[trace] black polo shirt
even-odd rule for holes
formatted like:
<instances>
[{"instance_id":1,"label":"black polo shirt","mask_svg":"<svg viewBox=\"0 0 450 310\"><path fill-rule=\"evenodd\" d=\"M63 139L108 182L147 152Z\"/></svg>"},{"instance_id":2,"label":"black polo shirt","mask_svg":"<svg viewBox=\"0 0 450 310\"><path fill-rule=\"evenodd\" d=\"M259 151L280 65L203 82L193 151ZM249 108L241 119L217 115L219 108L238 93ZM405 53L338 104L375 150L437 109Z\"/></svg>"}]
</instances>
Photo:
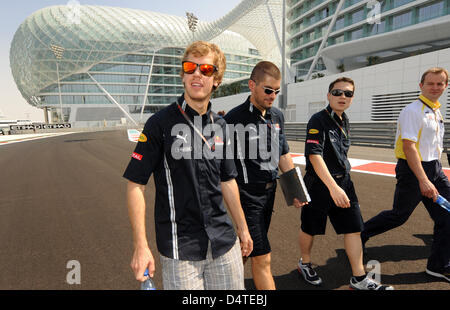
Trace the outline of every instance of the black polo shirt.
<instances>
[{"instance_id":1,"label":"black polo shirt","mask_svg":"<svg viewBox=\"0 0 450 310\"><path fill-rule=\"evenodd\" d=\"M261 111L254 106L250 101L250 96L248 99L242 104L229 111L224 117L229 126L230 136L233 132L234 140L235 162L238 173L237 181L239 184L258 183L266 183L273 182L278 176L278 167L280 156L289 153L289 147L284 134L284 117L281 111L274 107L267 110L263 118Z\"/></svg>"},{"instance_id":2,"label":"black polo shirt","mask_svg":"<svg viewBox=\"0 0 450 310\"><path fill-rule=\"evenodd\" d=\"M305 143L306 171L305 182L308 176L317 176L309 159L309 155L316 154L322 156L331 175L335 177L349 173L351 168L347 155L350 146L349 131L349 122L345 112L342 115L342 119L332 111L329 105L325 109L313 115L309 121L307 127L307 134Z\"/></svg>"},{"instance_id":3,"label":"black polo shirt","mask_svg":"<svg viewBox=\"0 0 450 310\"><path fill-rule=\"evenodd\" d=\"M229 181L237 176L233 159L226 160L225 151L230 144L226 133L226 123L223 118L212 112L210 103L207 113L201 116L187 105L182 95L176 102L152 116L147 122L131 160L124 174L125 179L145 186L153 172L156 190L155 209L156 239L159 252L164 256L179 260L197 261L206 259L208 242L211 241L212 257L216 258L226 253L235 244L236 236L232 222L224 206L221 188L221 182ZM193 130L192 124L198 128L203 137ZM187 122L183 112L192 123Z\"/></svg>"}]
</instances>

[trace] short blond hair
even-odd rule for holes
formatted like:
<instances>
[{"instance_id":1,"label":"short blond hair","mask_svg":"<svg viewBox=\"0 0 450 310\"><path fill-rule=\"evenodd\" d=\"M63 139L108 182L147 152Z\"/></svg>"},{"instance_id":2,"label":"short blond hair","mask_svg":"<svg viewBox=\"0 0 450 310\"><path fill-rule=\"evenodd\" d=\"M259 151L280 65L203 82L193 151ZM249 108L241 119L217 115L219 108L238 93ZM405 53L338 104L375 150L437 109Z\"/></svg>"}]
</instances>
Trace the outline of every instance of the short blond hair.
<instances>
[{"instance_id":1,"label":"short blond hair","mask_svg":"<svg viewBox=\"0 0 450 310\"><path fill-rule=\"evenodd\" d=\"M226 68L226 58L224 54L221 50L216 44L204 41L196 41L187 47L184 54L182 61L186 61L189 55L192 55L196 57L200 57L205 56L212 52L213 56L213 65L217 66L217 70L214 74L214 79L217 84L220 85L222 81ZM184 75L183 69L180 73L182 78ZM217 89L214 85L213 90Z\"/></svg>"},{"instance_id":2,"label":"short blond hair","mask_svg":"<svg viewBox=\"0 0 450 310\"><path fill-rule=\"evenodd\" d=\"M443 68L439 67L434 67L429 69L424 73L423 74L421 78L421 84L424 84L426 76L427 75L430 73L437 74L439 74L444 73L446 76L446 84L448 84L449 74L447 70Z\"/></svg>"}]
</instances>

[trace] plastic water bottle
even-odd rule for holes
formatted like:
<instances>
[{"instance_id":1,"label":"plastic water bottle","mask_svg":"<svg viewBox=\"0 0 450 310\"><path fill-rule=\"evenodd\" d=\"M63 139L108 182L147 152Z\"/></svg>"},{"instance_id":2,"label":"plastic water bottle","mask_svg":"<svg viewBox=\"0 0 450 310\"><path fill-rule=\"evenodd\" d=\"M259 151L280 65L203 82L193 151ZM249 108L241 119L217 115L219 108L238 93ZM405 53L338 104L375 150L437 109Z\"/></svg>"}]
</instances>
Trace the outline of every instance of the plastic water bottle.
<instances>
[{"instance_id":1,"label":"plastic water bottle","mask_svg":"<svg viewBox=\"0 0 450 310\"><path fill-rule=\"evenodd\" d=\"M445 198L440 195L438 195L436 202L438 204L449 212L450 212L450 202L445 199Z\"/></svg>"},{"instance_id":2,"label":"plastic water bottle","mask_svg":"<svg viewBox=\"0 0 450 310\"><path fill-rule=\"evenodd\" d=\"M141 290L156 290L156 287L153 281L149 275L149 273L147 269L144 274L147 278L147 280L141 283Z\"/></svg>"}]
</instances>

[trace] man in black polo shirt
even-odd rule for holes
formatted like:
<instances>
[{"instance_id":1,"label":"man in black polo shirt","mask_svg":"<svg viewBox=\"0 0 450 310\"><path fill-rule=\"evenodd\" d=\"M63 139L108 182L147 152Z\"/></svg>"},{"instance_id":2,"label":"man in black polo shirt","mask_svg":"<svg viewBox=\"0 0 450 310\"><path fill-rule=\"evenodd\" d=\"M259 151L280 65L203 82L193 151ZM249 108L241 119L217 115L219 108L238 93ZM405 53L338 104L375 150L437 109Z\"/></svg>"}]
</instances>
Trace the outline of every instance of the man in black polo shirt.
<instances>
[{"instance_id":1,"label":"man in black polo shirt","mask_svg":"<svg viewBox=\"0 0 450 310\"><path fill-rule=\"evenodd\" d=\"M360 290L381 290L392 289L392 287L381 285L366 275L363 264L362 249L360 234L363 228L363 222L358 201L353 183L350 178L350 164L347 158L347 154L350 146L349 131L349 121L344 111L349 108L352 103L355 88L353 80L343 77L330 83L327 97L330 104L325 109L313 115L307 124L307 134L305 146L306 168L306 173L304 178L311 200L308 206L302 209L301 216L301 228L299 236L299 242L301 253L301 258L298 264L298 270L307 282L314 285L319 285L323 282L311 265L311 253L314 235L324 235L328 216L337 234L344 234L344 245L352 270L353 276L350 280L350 288Z\"/></svg>"},{"instance_id":2,"label":"man in black polo shirt","mask_svg":"<svg viewBox=\"0 0 450 310\"><path fill-rule=\"evenodd\" d=\"M226 160L226 151L230 141L227 134L225 121L211 110L210 98L212 91L218 87L222 80L226 65L225 56L216 45L205 42L197 41L187 48L184 56L181 75L186 92L176 102L151 117L146 124L135 151L123 176L129 180L127 191L129 215L133 231L134 251L131 266L138 281L145 281L144 273L147 268L152 278L155 271L154 259L146 238L144 189L153 172L156 189L155 212L156 238L162 264L164 289L244 289L242 256L248 256L252 250L252 242L240 203L238 189L235 179L237 175L233 159ZM223 204L224 198L235 224L240 241L240 245L231 221Z\"/></svg>"},{"instance_id":3,"label":"man in black polo shirt","mask_svg":"<svg viewBox=\"0 0 450 310\"><path fill-rule=\"evenodd\" d=\"M276 97L280 90L281 76L280 70L271 62L263 61L256 65L250 77L249 84L251 95L247 101L233 109L225 115L225 119L235 134L235 161L238 172L237 180L242 204L254 246L251 256L253 280L257 289L265 290L276 289L270 267L271 257L271 249L267 234L269 229L272 214L277 182L278 166L283 172L293 169L294 165L289 152L289 148L284 133L284 118L282 112L272 106ZM300 202L296 201L299 207Z\"/></svg>"}]
</instances>

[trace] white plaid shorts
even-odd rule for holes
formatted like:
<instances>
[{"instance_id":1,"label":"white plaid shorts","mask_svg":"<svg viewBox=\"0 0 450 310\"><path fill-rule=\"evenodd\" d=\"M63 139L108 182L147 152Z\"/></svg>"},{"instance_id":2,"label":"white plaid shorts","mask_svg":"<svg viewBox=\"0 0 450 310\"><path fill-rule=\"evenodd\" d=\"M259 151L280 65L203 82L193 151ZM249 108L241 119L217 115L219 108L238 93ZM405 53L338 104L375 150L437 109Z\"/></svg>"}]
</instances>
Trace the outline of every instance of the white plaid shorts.
<instances>
[{"instance_id":1,"label":"white plaid shorts","mask_svg":"<svg viewBox=\"0 0 450 310\"><path fill-rule=\"evenodd\" d=\"M162 267L163 284L164 290L244 290L244 269L239 239L238 238L235 244L229 252L213 260L210 245L209 243L206 259L201 261L186 261L176 260L160 255Z\"/></svg>"}]
</instances>

